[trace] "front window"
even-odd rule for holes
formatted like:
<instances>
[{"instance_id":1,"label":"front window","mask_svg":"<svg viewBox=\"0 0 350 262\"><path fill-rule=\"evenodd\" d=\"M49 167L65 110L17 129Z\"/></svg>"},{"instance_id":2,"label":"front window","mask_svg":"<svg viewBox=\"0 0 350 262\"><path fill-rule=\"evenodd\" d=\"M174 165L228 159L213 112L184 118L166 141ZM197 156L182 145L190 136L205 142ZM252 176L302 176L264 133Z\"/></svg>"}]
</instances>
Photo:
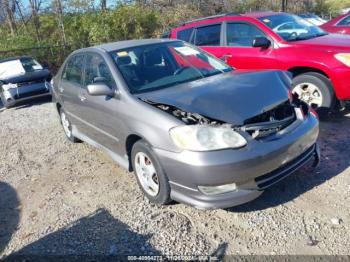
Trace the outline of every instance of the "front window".
<instances>
[{"instance_id":1,"label":"front window","mask_svg":"<svg viewBox=\"0 0 350 262\"><path fill-rule=\"evenodd\" d=\"M4 79L17 76L22 75L29 72L33 72L39 70L43 70L43 67L34 59L30 57L23 57L25 58L21 58L7 61L3 62L0 63L0 79Z\"/></svg>"},{"instance_id":2,"label":"front window","mask_svg":"<svg viewBox=\"0 0 350 262\"><path fill-rule=\"evenodd\" d=\"M318 27L302 18L294 15L284 14L279 14L277 15L268 16L259 18L260 22L261 21L269 27L286 41L293 41L304 40L322 36L328 34Z\"/></svg>"},{"instance_id":3,"label":"front window","mask_svg":"<svg viewBox=\"0 0 350 262\"><path fill-rule=\"evenodd\" d=\"M131 93L139 93L152 91L173 86L179 84L188 82L226 72L230 71L233 69L220 60L193 46L182 42L172 42L170 43L165 43L141 46L120 50L113 51L111 54L118 68L122 74L128 85Z\"/></svg>"}]
</instances>

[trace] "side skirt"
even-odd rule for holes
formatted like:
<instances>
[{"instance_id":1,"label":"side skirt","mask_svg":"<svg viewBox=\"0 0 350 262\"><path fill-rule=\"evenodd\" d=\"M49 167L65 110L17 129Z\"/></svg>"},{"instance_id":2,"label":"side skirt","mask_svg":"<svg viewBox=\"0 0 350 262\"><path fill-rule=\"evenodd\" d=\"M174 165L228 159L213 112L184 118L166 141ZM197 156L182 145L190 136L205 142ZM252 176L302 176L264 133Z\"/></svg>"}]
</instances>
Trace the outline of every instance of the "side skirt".
<instances>
[{"instance_id":1,"label":"side skirt","mask_svg":"<svg viewBox=\"0 0 350 262\"><path fill-rule=\"evenodd\" d=\"M124 157L124 158L119 155L115 153L109 149L98 143L92 139L82 133L73 125L72 128L72 134L76 137L85 142L95 147L103 150L104 151L115 161L122 167L128 171L129 169L129 161L127 156Z\"/></svg>"}]
</instances>

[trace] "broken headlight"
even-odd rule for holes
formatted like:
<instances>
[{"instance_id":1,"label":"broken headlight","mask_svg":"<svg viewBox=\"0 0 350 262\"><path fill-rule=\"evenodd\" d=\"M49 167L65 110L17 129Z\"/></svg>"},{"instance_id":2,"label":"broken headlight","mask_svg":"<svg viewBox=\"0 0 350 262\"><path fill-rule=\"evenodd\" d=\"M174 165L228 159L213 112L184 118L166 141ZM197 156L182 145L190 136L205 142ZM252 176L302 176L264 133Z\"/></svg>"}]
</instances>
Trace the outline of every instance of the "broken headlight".
<instances>
[{"instance_id":1,"label":"broken headlight","mask_svg":"<svg viewBox=\"0 0 350 262\"><path fill-rule=\"evenodd\" d=\"M175 144L180 148L184 150L197 151L208 151L224 149L233 148L240 148L248 144L244 137L230 128L226 127L220 127L201 125L187 125L173 128L170 131L170 136Z\"/></svg>"}]
</instances>

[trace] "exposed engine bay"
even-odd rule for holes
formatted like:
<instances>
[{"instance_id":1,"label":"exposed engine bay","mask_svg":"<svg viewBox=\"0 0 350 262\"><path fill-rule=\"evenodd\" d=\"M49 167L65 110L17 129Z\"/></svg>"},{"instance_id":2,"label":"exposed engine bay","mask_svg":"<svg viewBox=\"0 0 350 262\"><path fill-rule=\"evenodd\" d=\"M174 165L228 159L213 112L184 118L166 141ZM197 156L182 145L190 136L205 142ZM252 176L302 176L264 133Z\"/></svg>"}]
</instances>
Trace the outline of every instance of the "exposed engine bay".
<instances>
[{"instance_id":1,"label":"exposed engine bay","mask_svg":"<svg viewBox=\"0 0 350 262\"><path fill-rule=\"evenodd\" d=\"M288 100L272 109L244 121L244 125L237 126L207 117L197 113L187 112L173 106L164 104L157 103L147 100L143 100L143 101L172 115L179 119L183 122L188 125L194 124L222 126L229 127L236 131L240 130L246 132L251 135L253 139L257 139L269 136L278 132L289 126L291 124L297 119L297 113L307 115L309 110L308 105L294 96L292 99Z\"/></svg>"}]
</instances>

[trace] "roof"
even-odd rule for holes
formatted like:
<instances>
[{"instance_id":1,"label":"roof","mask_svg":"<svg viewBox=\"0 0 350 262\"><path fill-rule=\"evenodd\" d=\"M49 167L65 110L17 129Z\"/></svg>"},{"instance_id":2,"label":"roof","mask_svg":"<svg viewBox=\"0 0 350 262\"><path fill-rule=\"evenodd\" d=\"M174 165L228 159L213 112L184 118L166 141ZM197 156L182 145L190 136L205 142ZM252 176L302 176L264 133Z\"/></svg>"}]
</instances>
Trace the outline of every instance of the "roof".
<instances>
[{"instance_id":1,"label":"roof","mask_svg":"<svg viewBox=\"0 0 350 262\"><path fill-rule=\"evenodd\" d=\"M33 58L29 56L16 56L18 57L13 57L2 59L1 58L0 63L11 61L22 59L29 58Z\"/></svg>"},{"instance_id":2,"label":"roof","mask_svg":"<svg viewBox=\"0 0 350 262\"><path fill-rule=\"evenodd\" d=\"M191 24L192 23L201 21L209 19L213 19L218 18L232 16L240 16L240 14L239 13L231 12L232 13L227 13L221 14L210 16L200 18L185 22L180 24L182 26L187 24Z\"/></svg>"},{"instance_id":3,"label":"roof","mask_svg":"<svg viewBox=\"0 0 350 262\"><path fill-rule=\"evenodd\" d=\"M97 48L102 49L108 52L120 49L123 49L127 48L140 46L153 44L171 42L175 42L180 40L172 39L143 39L141 40L129 40L116 42L104 44L92 47L91 48ZM89 49L91 49L90 48L86 48Z\"/></svg>"}]
</instances>

